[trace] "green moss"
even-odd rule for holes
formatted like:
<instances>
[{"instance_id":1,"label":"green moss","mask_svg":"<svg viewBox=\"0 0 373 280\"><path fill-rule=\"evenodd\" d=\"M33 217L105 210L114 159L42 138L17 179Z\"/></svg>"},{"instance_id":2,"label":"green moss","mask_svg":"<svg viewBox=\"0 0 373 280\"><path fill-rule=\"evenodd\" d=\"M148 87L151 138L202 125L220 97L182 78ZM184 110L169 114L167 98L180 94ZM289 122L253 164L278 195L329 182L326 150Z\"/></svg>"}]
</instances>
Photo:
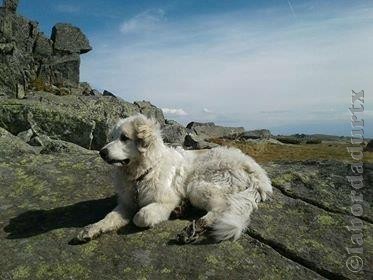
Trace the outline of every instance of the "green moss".
<instances>
[{"instance_id":1,"label":"green moss","mask_svg":"<svg viewBox=\"0 0 373 280\"><path fill-rule=\"evenodd\" d=\"M130 267L125 267L127 268L123 269L123 273L128 273L132 271L132 268Z\"/></svg>"},{"instance_id":2,"label":"green moss","mask_svg":"<svg viewBox=\"0 0 373 280\"><path fill-rule=\"evenodd\" d=\"M289 172L276 177L272 179L272 184L276 186L282 186L294 180L297 177L294 174Z\"/></svg>"},{"instance_id":3,"label":"green moss","mask_svg":"<svg viewBox=\"0 0 373 280\"><path fill-rule=\"evenodd\" d=\"M49 265L43 263L39 265L37 269L36 276L37 279L46 279L52 276L53 273L50 268Z\"/></svg>"},{"instance_id":4,"label":"green moss","mask_svg":"<svg viewBox=\"0 0 373 280\"><path fill-rule=\"evenodd\" d=\"M317 218L318 222L322 225L327 226L337 224L339 224L333 219L334 218L328 215L318 215Z\"/></svg>"},{"instance_id":5,"label":"green moss","mask_svg":"<svg viewBox=\"0 0 373 280\"><path fill-rule=\"evenodd\" d=\"M97 240L94 240L90 242L81 246L81 251L83 255L88 257L93 255L95 251L97 248Z\"/></svg>"},{"instance_id":6,"label":"green moss","mask_svg":"<svg viewBox=\"0 0 373 280\"><path fill-rule=\"evenodd\" d=\"M165 269L164 267L161 271L161 274L166 274L171 273L171 270L165 267Z\"/></svg>"},{"instance_id":7,"label":"green moss","mask_svg":"<svg viewBox=\"0 0 373 280\"><path fill-rule=\"evenodd\" d=\"M29 279L30 277L30 268L27 266L21 265L17 267L12 271L12 275L13 279Z\"/></svg>"},{"instance_id":8,"label":"green moss","mask_svg":"<svg viewBox=\"0 0 373 280\"><path fill-rule=\"evenodd\" d=\"M206 262L210 264L215 265L219 264L219 261L216 256L212 255L210 255L205 258Z\"/></svg>"},{"instance_id":9,"label":"green moss","mask_svg":"<svg viewBox=\"0 0 373 280\"><path fill-rule=\"evenodd\" d=\"M319 249L323 248L322 243L321 245L318 241L311 239L307 239L309 240L303 240L302 242L308 247L314 249Z\"/></svg>"},{"instance_id":10,"label":"green moss","mask_svg":"<svg viewBox=\"0 0 373 280\"><path fill-rule=\"evenodd\" d=\"M73 278L78 279L89 279L89 272L86 267L84 267L80 264L76 263L72 263L70 264L59 264L55 267L54 271L54 275L59 279L69 279Z\"/></svg>"}]
</instances>

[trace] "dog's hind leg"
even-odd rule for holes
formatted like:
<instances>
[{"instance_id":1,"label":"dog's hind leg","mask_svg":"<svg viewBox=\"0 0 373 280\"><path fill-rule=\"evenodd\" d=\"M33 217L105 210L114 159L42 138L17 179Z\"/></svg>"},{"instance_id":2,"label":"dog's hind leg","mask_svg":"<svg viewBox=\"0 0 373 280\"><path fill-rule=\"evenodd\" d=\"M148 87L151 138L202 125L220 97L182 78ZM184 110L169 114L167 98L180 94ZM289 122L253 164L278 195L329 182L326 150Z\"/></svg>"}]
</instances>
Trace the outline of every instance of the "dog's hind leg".
<instances>
[{"instance_id":1,"label":"dog's hind leg","mask_svg":"<svg viewBox=\"0 0 373 280\"><path fill-rule=\"evenodd\" d=\"M77 242L87 242L99 236L104 233L117 230L122 227L128 224L130 220L128 212L124 210L122 206L118 205L115 209L106 215L105 218L93 224L87 226L82 230L80 232L74 240Z\"/></svg>"},{"instance_id":2,"label":"dog's hind leg","mask_svg":"<svg viewBox=\"0 0 373 280\"><path fill-rule=\"evenodd\" d=\"M192 205L200 209L208 210L207 214L195 221L194 221L186 227L178 234L176 238L178 242L183 244L190 243L195 241L202 235L213 225L215 221L224 210L227 206L227 197L222 190L222 187L210 182L203 181L201 182L197 182L189 186L190 191L188 194L189 199Z\"/></svg>"}]
</instances>

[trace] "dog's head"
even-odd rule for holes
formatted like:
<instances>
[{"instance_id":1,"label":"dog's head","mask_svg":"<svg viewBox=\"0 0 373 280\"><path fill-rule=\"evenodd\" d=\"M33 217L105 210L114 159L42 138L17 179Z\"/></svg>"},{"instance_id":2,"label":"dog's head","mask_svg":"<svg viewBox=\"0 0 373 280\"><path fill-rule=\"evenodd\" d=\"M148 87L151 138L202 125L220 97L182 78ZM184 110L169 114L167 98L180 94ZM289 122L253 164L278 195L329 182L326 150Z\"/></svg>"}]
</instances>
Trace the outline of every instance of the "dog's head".
<instances>
[{"instance_id":1,"label":"dog's head","mask_svg":"<svg viewBox=\"0 0 373 280\"><path fill-rule=\"evenodd\" d=\"M161 133L159 124L156 120L148 118L143 115L139 114L128 118L119 120L113 129L111 135L111 142L109 143L100 150L100 156L108 163L117 166L126 166L132 162L136 162L141 156L149 150L162 143Z\"/></svg>"}]
</instances>

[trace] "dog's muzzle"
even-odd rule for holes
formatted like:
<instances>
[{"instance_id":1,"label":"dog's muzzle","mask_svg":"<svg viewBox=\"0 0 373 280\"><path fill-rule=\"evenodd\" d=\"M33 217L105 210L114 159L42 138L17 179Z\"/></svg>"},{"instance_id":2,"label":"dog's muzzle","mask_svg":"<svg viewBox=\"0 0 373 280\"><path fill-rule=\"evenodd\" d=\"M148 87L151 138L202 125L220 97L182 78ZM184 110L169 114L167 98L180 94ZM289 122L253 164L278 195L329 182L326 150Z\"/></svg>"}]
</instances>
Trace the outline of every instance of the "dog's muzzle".
<instances>
[{"instance_id":1,"label":"dog's muzzle","mask_svg":"<svg viewBox=\"0 0 373 280\"><path fill-rule=\"evenodd\" d=\"M109 153L108 149L101 149L99 153L102 159L108 163L111 164L119 163L123 165L125 165L129 164L130 160L131 159L125 159L121 160L111 159L109 157Z\"/></svg>"}]
</instances>

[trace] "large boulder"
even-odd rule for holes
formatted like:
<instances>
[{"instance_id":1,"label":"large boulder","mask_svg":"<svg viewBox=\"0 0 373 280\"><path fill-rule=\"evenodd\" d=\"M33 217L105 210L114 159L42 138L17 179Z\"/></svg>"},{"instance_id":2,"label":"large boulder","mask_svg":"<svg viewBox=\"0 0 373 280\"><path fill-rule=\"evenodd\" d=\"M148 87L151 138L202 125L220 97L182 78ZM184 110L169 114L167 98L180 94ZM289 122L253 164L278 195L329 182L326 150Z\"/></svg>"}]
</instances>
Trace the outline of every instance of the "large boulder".
<instances>
[{"instance_id":1,"label":"large boulder","mask_svg":"<svg viewBox=\"0 0 373 280\"><path fill-rule=\"evenodd\" d=\"M241 134L245 131L243 127L228 127L215 125L215 124L211 122L207 123L192 122L187 125L187 129L192 133L196 134L199 138L204 140L214 138L218 138Z\"/></svg>"},{"instance_id":2,"label":"large boulder","mask_svg":"<svg viewBox=\"0 0 373 280\"><path fill-rule=\"evenodd\" d=\"M67 23L58 23L53 27L52 32L51 38L54 43L54 49L56 52L71 53L77 53L81 54L89 52L92 48L87 38L84 34L79 28Z\"/></svg>"},{"instance_id":3,"label":"large boulder","mask_svg":"<svg viewBox=\"0 0 373 280\"><path fill-rule=\"evenodd\" d=\"M162 129L162 136L164 141L174 146L182 146L184 143L185 137L187 134L187 129L183 126L177 122L173 121L166 120L165 125Z\"/></svg>"}]
</instances>

